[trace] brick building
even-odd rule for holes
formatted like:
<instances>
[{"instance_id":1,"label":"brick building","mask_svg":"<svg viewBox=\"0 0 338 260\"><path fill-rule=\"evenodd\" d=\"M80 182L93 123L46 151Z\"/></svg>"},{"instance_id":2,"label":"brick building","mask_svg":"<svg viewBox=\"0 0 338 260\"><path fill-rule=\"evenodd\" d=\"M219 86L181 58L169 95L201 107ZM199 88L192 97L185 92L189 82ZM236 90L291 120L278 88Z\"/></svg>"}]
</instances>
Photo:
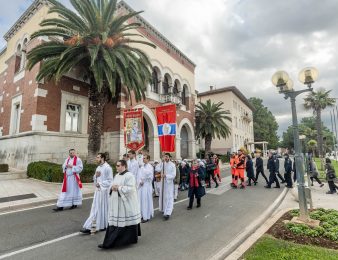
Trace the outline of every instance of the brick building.
<instances>
[{"instance_id":1,"label":"brick building","mask_svg":"<svg viewBox=\"0 0 338 260\"><path fill-rule=\"evenodd\" d=\"M6 47L0 52L0 162L5 163L17 168L25 168L30 161L46 160L60 163L68 153L68 148L75 148L84 159L87 155L88 133L88 84L82 79L80 71L75 70L67 74L57 85L53 82L36 82L35 78L40 66L35 66L31 71L25 70L26 58L26 53L40 43L50 39L41 37L30 41L30 34L39 29L39 24L42 20L56 14L48 14L49 4L44 0L35 0L4 36L7 43ZM146 139L146 145L153 159L159 159L160 150L157 131L155 112L154 108L167 103L177 103L177 119L176 158L195 158L194 118L195 90L194 74L195 64L180 51L157 30L140 16L134 18L144 26L139 31L147 40L157 45L156 49L146 46L137 46L147 52L153 66L153 82L147 87L146 100L138 103L132 100L126 100L126 95L122 92L118 97L117 105L108 104L105 109L101 150L109 152L111 159L116 160L125 152L123 129L123 109L142 108L144 117L144 127ZM118 5L118 12L129 12L133 10L122 0Z\"/></svg>"}]
</instances>

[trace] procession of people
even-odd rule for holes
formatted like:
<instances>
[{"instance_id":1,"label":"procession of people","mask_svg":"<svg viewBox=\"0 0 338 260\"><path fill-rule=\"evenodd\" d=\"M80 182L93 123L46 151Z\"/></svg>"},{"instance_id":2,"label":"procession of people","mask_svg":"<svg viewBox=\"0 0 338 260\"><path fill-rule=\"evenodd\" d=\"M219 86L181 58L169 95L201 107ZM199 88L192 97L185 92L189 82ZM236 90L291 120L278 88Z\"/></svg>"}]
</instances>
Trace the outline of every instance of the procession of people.
<instances>
[{"instance_id":1,"label":"procession of people","mask_svg":"<svg viewBox=\"0 0 338 260\"><path fill-rule=\"evenodd\" d=\"M200 209L202 197L206 195L206 188L211 188L214 181L216 189L222 181L218 156L210 153L206 159L182 160L173 161L170 153L162 153L162 161L156 160L152 162L147 150L143 149L139 151L129 150L116 164L116 171L113 175L113 170L105 153L98 153L96 159L97 167L93 176L94 195L90 212L80 232L84 234L92 234L102 231L106 231L103 243L98 245L99 248L105 249L118 247L136 243L141 235L141 228L140 223L148 223L154 216L154 198L158 197L159 208L164 220L169 220L173 212L176 199L179 191L188 190L188 201L187 210L192 210L196 198L196 207ZM278 178L280 174L279 167L279 159L271 151L268 155L267 166L269 177L264 174L264 164L260 151L256 151L255 160L242 148L236 153L231 153L230 162L231 188L236 189L244 189L248 186L257 185L259 174L263 177L266 183L265 188L281 188ZM61 211L65 208L73 209L82 204L82 195L81 191L82 185L80 177L83 166L81 159L77 157L74 149L70 149L68 157L62 167L64 177L60 194L54 211ZM284 177L282 183L286 182L286 188L293 188L291 173L297 171L288 154L285 154L284 169ZM336 177L328 159L327 162L327 178L329 182L330 193L335 193L337 188L332 181ZM323 184L318 178L318 172L314 162L310 159L309 168L311 181L316 180L322 188ZM256 175L253 169L256 168Z\"/></svg>"}]
</instances>

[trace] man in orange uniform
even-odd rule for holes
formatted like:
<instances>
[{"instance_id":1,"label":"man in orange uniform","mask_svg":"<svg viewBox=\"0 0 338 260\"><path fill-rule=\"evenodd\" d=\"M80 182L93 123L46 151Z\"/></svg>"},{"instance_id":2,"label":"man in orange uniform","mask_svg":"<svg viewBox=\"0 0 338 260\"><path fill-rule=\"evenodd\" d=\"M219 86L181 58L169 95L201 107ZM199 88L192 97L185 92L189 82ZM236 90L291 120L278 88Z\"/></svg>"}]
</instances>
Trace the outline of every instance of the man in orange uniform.
<instances>
[{"instance_id":1,"label":"man in orange uniform","mask_svg":"<svg viewBox=\"0 0 338 260\"><path fill-rule=\"evenodd\" d=\"M238 155L235 162L236 168L236 174L235 178L239 179L241 180L241 184L240 188L243 189L245 188L245 158L246 158L245 154L244 154L242 149L238 150ZM237 185L236 186L237 188Z\"/></svg>"},{"instance_id":2,"label":"man in orange uniform","mask_svg":"<svg viewBox=\"0 0 338 260\"><path fill-rule=\"evenodd\" d=\"M236 173L236 168L235 164L236 158L237 156L235 152L234 151L231 155L230 160L230 169L232 178L231 187L235 188L236 187L237 189L237 182L238 176L237 179L235 179Z\"/></svg>"}]
</instances>

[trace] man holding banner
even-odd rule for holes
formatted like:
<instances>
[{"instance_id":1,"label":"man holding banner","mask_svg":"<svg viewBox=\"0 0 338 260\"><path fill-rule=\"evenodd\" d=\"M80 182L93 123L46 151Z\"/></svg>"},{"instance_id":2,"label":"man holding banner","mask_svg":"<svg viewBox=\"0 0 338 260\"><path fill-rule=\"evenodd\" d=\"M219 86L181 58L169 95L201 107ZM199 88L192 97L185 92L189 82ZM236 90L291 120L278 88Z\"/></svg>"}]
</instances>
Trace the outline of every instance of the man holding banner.
<instances>
[{"instance_id":1,"label":"man holding banner","mask_svg":"<svg viewBox=\"0 0 338 260\"><path fill-rule=\"evenodd\" d=\"M174 200L174 181L176 174L176 169L175 164L170 161L171 157L170 153L175 151L176 125L176 105L167 105L167 106L156 107L156 113L158 128L158 134L162 153L165 153L164 158L161 177L160 192L159 204L160 210L163 214L164 220L168 220L171 215L173 210Z\"/></svg>"}]
</instances>

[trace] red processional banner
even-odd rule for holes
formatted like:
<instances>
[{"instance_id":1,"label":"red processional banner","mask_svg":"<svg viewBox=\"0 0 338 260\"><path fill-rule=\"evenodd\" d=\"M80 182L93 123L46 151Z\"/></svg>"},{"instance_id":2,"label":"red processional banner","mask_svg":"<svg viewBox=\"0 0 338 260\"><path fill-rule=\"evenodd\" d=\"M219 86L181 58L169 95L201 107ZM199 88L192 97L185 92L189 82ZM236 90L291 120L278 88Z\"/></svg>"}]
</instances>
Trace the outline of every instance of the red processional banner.
<instances>
[{"instance_id":1,"label":"red processional banner","mask_svg":"<svg viewBox=\"0 0 338 260\"><path fill-rule=\"evenodd\" d=\"M158 134L161 148L162 152L175 152L175 148L176 128L176 105L168 105L164 106L158 107L156 109L156 113L158 128Z\"/></svg>"},{"instance_id":2,"label":"red processional banner","mask_svg":"<svg viewBox=\"0 0 338 260\"><path fill-rule=\"evenodd\" d=\"M130 110L125 110L124 113L124 137L125 147L136 151L143 147L145 145L143 117L143 114L142 109L132 109Z\"/></svg>"}]
</instances>

